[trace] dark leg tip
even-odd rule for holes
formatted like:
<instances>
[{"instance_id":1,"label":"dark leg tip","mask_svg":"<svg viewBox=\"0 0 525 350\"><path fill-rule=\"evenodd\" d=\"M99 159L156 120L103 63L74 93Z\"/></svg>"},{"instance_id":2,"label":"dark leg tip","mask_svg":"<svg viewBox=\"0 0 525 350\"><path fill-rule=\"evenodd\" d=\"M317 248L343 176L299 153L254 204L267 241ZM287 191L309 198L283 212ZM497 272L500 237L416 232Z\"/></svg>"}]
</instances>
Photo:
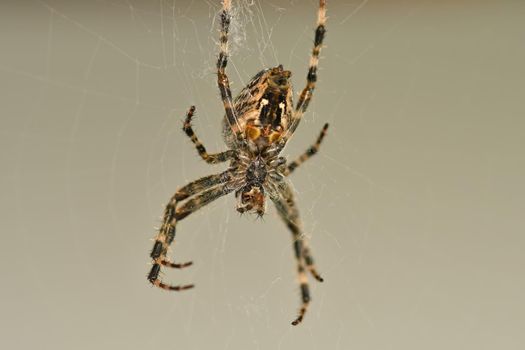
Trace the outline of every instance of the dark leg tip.
<instances>
[{"instance_id":1,"label":"dark leg tip","mask_svg":"<svg viewBox=\"0 0 525 350\"><path fill-rule=\"evenodd\" d=\"M292 322L291 321L291 325L296 326L300 323L302 322L302 316L299 316L297 319Z\"/></svg>"},{"instance_id":2,"label":"dark leg tip","mask_svg":"<svg viewBox=\"0 0 525 350\"><path fill-rule=\"evenodd\" d=\"M186 115L186 123L190 123L192 118L193 118L196 108L193 104L189 109ZM186 128L186 125L185 126Z\"/></svg>"},{"instance_id":3,"label":"dark leg tip","mask_svg":"<svg viewBox=\"0 0 525 350\"><path fill-rule=\"evenodd\" d=\"M191 285L173 286L169 286L165 289L167 289L171 291L182 291L194 288L196 286L193 284L189 284Z\"/></svg>"},{"instance_id":4,"label":"dark leg tip","mask_svg":"<svg viewBox=\"0 0 525 350\"><path fill-rule=\"evenodd\" d=\"M165 266L178 269L182 269L192 265L193 263L192 261L181 263L175 263L165 260L164 259L161 263Z\"/></svg>"},{"instance_id":5,"label":"dark leg tip","mask_svg":"<svg viewBox=\"0 0 525 350\"><path fill-rule=\"evenodd\" d=\"M324 282L323 276L322 278L321 275L317 273L318 272L314 270L310 270L311 273L316 280L320 282Z\"/></svg>"},{"instance_id":6,"label":"dark leg tip","mask_svg":"<svg viewBox=\"0 0 525 350\"><path fill-rule=\"evenodd\" d=\"M193 284L189 285L188 285L181 287L181 290L186 290L194 288L196 286Z\"/></svg>"},{"instance_id":7,"label":"dark leg tip","mask_svg":"<svg viewBox=\"0 0 525 350\"><path fill-rule=\"evenodd\" d=\"M192 263L194 262L190 261L188 262L187 262L179 264L181 269L182 268L188 267L194 264Z\"/></svg>"}]
</instances>

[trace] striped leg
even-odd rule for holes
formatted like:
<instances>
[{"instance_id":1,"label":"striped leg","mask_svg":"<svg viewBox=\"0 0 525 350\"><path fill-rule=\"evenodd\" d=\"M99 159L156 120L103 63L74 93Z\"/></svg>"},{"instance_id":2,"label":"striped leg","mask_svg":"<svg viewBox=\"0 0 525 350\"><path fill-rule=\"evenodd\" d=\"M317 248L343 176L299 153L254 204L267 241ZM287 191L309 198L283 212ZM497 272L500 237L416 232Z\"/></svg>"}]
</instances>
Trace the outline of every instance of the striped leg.
<instances>
[{"instance_id":1,"label":"striped leg","mask_svg":"<svg viewBox=\"0 0 525 350\"><path fill-rule=\"evenodd\" d=\"M318 152L321 143L326 135L329 124L326 123L320 133L314 145L313 145L297 159L290 163L285 171L285 176L289 175L299 166L307 160Z\"/></svg>"},{"instance_id":2,"label":"striped leg","mask_svg":"<svg viewBox=\"0 0 525 350\"><path fill-rule=\"evenodd\" d=\"M228 186L232 176L231 170L218 174L204 177L190 183L178 190L170 200L166 207L164 212L163 223L155 239L154 245L150 254L153 264L147 278L152 284L162 289L178 291L193 288L194 284L188 285L175 286L164 283L159 277L161 269L161 265L180 269L191 265L192 261L180 264L174 263L167 259L168 248L175 238L176 228L176 223L190 214L216 199L232 191L234 186ZM196 196L191 198L181 206L177 207L177 203L192 196Z\"/></svg>"},{"instance_id":3,"label":"striped leg","mask_svg":"<svg viewBox=\"0 0 525 350\"><path fill-rule=\"evenodd\" d=\"M230 150L215 154L208 154L205 147L200 141L194 132L191 123L193 117L195 112L195 106L191 106L187 113L185 121L183 125L183 130L190 139L195 146L201 158L205 161L210 164L214 164L226 161L232 159L235 153L234 151Z\"/></svg>"},{"instance_id":4,"label":"striped leg","mask_svg":"<svg viewBox=\"0 0 525 350\"><path fill-rule=\"evenodd\" d=\"M220 48L218 59L217 61L218 85L224 107L227 120L233 134L239 138L242 135L239 124L234 114L232 102L232 96L228 77L225 71L228 59L228 39L229 27L231 20L231 0L223 0L223 8L220 15L220 23L221 23L219 44Z\"/></svg>"},{"instance_id":5,"label":"striped leg","mask_svg":"<svg viewBox=\"0 0 525 350\"><path fill-rule=\"evenodd\" d=\"M290 128L287 135L287 139L293 134L298 126L301 119L308 106L314 91L317 79L317 70L319 61L319 57L322 45L326 32L325 28L326 16L326 0L320 0L319 3L317 26L315 31L314 46L312 50L307 77L307 83L300 95L294 113L293 112Z\"/></svg>"},{"instance_id":6,"label":"striped leg","mask_svg":"<svg viewBox=\"0 0 525 350\"><path fill-rule=\"evenodd\" d=\"M303 254L306 265L306 266L312 275L317 281L321 282L325 281L324 280L317 271L315 267L314 260L312 256L309 248L306 242L303 241Z\"/></svg>"},{"instance_id":7,"label":"striped leg","mask_svg":"<svg viewBox=\"0 0 525 350\"><path fill-rule=\"evenodd\" d=\"M292 323L292 325L297 325L302 322L311 299L308 284L308 279L306 273L307 268L317 280L322 282L323 280L316 271L313 263L313 259L307 246L302 233L301 223L298 211L296 207L290 187L286 184L280 196L276 196L272 198L280 216L291 231L294 245L294 251L297 264L297 269L301 293L302 304L297 318Z\"/></svg>"}]
</instances>

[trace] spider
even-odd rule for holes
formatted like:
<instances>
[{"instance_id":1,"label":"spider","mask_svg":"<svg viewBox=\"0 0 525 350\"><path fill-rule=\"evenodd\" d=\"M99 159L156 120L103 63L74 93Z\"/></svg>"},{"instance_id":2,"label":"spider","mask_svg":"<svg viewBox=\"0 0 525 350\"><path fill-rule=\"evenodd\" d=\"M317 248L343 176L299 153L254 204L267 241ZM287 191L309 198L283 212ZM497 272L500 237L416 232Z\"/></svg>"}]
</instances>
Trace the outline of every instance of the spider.
<instances>
[{"instance_id":1,"label":"spider","mask_svg":"<svg viewBox=\"0 0 525 350\"><path fill-rule=\"evenodd\" d=\"M241 213L248 212L261 216L265 213L265 200L267 196L274 204L280 217L291 231L296 262L302 302L298 315L291 325L301 324L311 299L308 284L307 271L318 281L324 281L316 270L312 256L302 231L302 226L290 183L287 178L295 169L317 152L328 128L328 124L324 125L315 143L297 159L289 163L285 158L279 155L297 128L309 104L316 84L319 56L325 34L326 0L319 0L317 25L305 86L294 109L292 99L291 73L281 65L259 71L232 103L232 99L228 76L225 71L228 60L228 35L231 18L231 0L223 0L220 15L220 48L217 64L218 86L225 111L223 126L223 135L229 150L214 154L209 154L194 132L191 124L195 111L194 105L189 108L183 126L183 131L191 140L202 159L211 165L229 161L231 166L224 172L200 178L178 189L165 207L162 224L156 236L151 254L152 266L147 278L152 285L167 290L180 291L190 289L195 285L170 285L158 278L162 266L180 269L190 266L192 262L174 263L167 256L168 248L175 238L177 223L196 211L220 197L233 192L237 199L237 210Z\"/></svg>"}]
</instances>

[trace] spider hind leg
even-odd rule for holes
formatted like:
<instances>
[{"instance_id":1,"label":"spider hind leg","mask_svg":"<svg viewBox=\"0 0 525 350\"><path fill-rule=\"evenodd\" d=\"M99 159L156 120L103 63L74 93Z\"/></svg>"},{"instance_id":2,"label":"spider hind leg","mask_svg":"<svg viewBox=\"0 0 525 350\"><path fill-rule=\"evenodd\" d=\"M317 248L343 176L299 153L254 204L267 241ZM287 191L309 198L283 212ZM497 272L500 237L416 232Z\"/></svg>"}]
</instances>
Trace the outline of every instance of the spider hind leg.
<instances>
[{"instance_id":1,"label":"spider hind leg","mask_svg":"<svg viewBox=\"0 0 525 350\"><path fill-rule=\"evenodd\" d=\"M236 139L242 139L242 133L237 119L234 113L232 102L233 103L229 80L226 71L229 53L228 46L228 41L229 29L231 21L231 0L223 0L222 5L222 10L220 14L220 26L219 49L219 53L217 61L217 82L224 108L227 122L230 130L233 135L236 135Z\"/></svg>"},{"instance_id":2,"label":"spider hind leg","mask_svg":"<svg viewBox=\"0 0 525 350\"><path fill-rule=\"evenodd\" d=\"M294 111L292 114L292 119L288 130L282 143L286 143L293 133L294 133L307 109L313 95L317 81L317 73L321 50L326 33L325 22L326 24L326 0L319 0L317 23L314 38L314 46L311 53L308 70L306 78L306 85L300 94Z\"/></svg>"}]
</instances>

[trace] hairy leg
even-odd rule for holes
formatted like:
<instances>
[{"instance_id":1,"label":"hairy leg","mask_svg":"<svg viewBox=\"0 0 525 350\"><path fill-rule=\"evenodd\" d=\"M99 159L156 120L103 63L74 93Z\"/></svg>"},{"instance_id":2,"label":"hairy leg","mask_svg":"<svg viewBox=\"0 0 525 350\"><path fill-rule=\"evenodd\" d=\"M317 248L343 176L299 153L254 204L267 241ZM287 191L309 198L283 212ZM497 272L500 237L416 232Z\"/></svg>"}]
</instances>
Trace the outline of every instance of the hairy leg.
<instances>
[{"instance_id":1,"label":"hairy leg","mask_svg":"<svg viewBox=\"0 0 525 350\"><path fill-rule=\"evenodd\" d=\"M234 113L232 96L228 77L225 70L228 62L228 40L229 28L231 20L231 0L222 0L223 8L220 14L220 21L221 29L220 27L219 49L220 47L217 63L217 78L218 86L224 107L227 120L233 134L237 136L238 139L243 137L236 117Z\"/></svg>"},{"instance_id":2,"label":"hairy leg","mask_svg":"<svg viewBox=\"0 0 525 350\"><path fill-rule=\"evenodd\" d=\"M183 130L190 139L195 146L199 154L203 160L210 164L214 164L227 161L233 158L235 153L233 150L230 150L219 153L213 154L208 154L205 147L200 141L193 130L191 123L193 117L195 112L195 106L191 106L187 113L185 121L183 125Z\"/></svg>"},{"instance_id":3,"label":"hairy leg","mask_svg":"<svg viewBox=\"0 0 525 350\"><path fill-rule=\"evenodd\" d=\"M297 264L297 270L301 293L302 304L297 318L292 323L292 325L298 325L303 319L311 299L309 290L308 279L306 273L306 268L319 281L324 281L317 272L315 268L313 259L308 248L302 232L302 226L297 208L294 201L292 192L290 186L283 186L280 195L272 197L274 203L280 216L290 230L292 234L294 251Z\"/></svg>"},{"instance_id":4,"label":"hairy leg","mask_svg":"<svg viewBox=\"0 0 525 350\"><path fill-rule=\"evenodd\" d=\"M315 143L305 152L297 159L290 163L289 163L285 172L285 176L289 175L299 166L307 160L318 152L321 143L326 135L327 130L329 125L330 124L326 123L320 133Z\"/></svg>"},{"instance_id":5,"label":"hairy leg","mask_svg":"<svg viewBox=\"0 0 525 350\"><path fill-rule=\"evenodd\" d=\"M307 76L307 82L298 99L295 109L292 114L290 126L281 140L279 149L282 149L288 140L293 134L298 126L308 106L314 91L317 79L317 71L319 60L319 56L326 31L325 27L326 19L326 0L319 0L318 16L317 21L317 26L315 32L314 43L314 47L311 54Z\"/></svg>"},{"instance_id":6,"label":"hairy leg","mask_svg":"<svg viewBox=\"0 0 525 350\"><path fill-rule=\"evenodd\" d=\"M164 283L159 277L161 269L161 265L176 268L183 268L192 264L191 262L177 264L166 259L168 248L175 238L176 228L177 222L183 219L200 208L218 198L230 192L235 188L233 184L233 174L230 169L222 173L208 176L201 178L186 185L177 191L166 206L164 213L163 222L157 234L153 248L150 254L153 264L147 278L152 284L162 289L179 291L192 288L194 285L187 285L175 286ZM191 197L182 206L177 207L178 202Z\"/></svg>"}]
</instances>

